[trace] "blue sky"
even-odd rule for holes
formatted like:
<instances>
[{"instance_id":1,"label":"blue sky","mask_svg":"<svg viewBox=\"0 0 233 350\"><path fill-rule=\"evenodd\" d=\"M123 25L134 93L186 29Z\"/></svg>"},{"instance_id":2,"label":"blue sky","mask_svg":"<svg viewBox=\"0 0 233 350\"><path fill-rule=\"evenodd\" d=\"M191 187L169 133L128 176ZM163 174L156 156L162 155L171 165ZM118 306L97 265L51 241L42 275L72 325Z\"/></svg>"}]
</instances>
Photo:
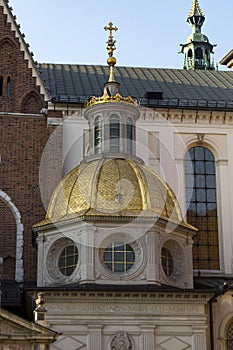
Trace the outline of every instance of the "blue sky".
<instances>
[{"instance_id":1,"label":"blue sky","mask_svg":"<svg viewBox=\"0 0 233 350\"><path fill-rule=\"evenodd\" d=\"M187 36L191 31L186 19L191 6L192 0L148 0L144 2L137 0L122 0L112 1L102 0L98 1L90 0L86 1L74 0L10 0L9 5L13 7L13 12L17 17L17 23L21 25L21 31L25 33L25 38L34 54L35 59L39 62L58 63L105 64L107 55L105 48L108 34L102 28L111 21L120 28L115 35L117 50L115 54L119 65L153 67L181 68L183 57L179 54L180 44L185 42ZM217 44L214 55L216 63L233 48L232 27L233 0L199 0L201 8L206 17L202 32L209 37L211 44Z\"/></svg>"}]
</instances>

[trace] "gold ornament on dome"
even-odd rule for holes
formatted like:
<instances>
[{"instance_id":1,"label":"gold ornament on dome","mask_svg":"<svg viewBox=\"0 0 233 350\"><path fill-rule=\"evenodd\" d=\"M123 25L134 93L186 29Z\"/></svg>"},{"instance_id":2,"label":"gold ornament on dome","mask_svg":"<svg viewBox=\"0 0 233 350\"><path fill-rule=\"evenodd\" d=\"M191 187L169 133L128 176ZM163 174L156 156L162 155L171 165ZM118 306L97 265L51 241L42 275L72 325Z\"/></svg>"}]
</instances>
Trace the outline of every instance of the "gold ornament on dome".
<instances>
[{"instance_id":1,"label":"gold ornament on dome","mask_svg":"<svg viewBox=\"0 0 233 350\"><path fill-rule=\"evenodd\" d=\"M120 103L128 103L132 104L139 105L139 101L137 98L129 96L124 98L119 92L119 88L120 84L115 81L114 74L114 68L117 61L113 54L116 49L115 45L116 41L113 38L113 31L117 31L119 29L115 26L114 28L112 21L108 25L104 27L104 30L110 32L106 48L108 52L108 56L107 63L109 67L110 72L109 73L109 81L105 84L103 96L99 97L93 96L88 99L85 103L85 107L89 107L93 105L105 103L115 102Z\"/></svg>"}]
</instances>

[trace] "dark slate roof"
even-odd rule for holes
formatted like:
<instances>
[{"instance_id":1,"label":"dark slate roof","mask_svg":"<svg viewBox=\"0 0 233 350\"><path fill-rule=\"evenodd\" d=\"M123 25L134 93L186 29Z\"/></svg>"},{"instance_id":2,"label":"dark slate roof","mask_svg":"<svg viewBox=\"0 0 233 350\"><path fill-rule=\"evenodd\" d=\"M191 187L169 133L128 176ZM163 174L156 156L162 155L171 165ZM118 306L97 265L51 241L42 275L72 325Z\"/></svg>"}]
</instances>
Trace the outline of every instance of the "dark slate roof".
<instances>
[{"instance_id":1,"label":"dark slate roof","mask_svg":"<svg viewBox=\"0 0 233 350\"><path fill-rule=\"evenodd\" d=\"M115 67L115 80L121 84L120 91L123 96L131 95L139 98L143 105L181 106L185 106L196 107L194 106L206 107L233 108L233 71L205 71L199 70L191 71L179 69L146 68L126 67ZM83 103L89 96L101 96L103 92L103 84L108 81L109 71L108 66L92 65L47 64L39 64L39 70L45 83L49 90L50 94L54 101L66 102ZM145 97L147 92L163 92L163 99L157 99L149 100Z\"/></svg>"}]
</instances>

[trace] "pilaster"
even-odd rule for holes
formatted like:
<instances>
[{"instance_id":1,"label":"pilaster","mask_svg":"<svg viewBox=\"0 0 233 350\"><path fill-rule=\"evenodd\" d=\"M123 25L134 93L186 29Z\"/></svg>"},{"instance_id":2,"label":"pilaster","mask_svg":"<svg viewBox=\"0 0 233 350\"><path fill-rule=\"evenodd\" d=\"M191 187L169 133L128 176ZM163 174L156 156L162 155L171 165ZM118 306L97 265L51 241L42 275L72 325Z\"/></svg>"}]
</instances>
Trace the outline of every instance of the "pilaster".
<instances>
[{"instance_id":1,"label":"pilaster","mask_svg":"<svg viewBox=\"0 0 233 350\"><path fill-rule=\"evenodd\" d=\"M145 327L141 327L142 332L141 337L141 344L140 349L142 350L146 350L151 349L155 350L155 327L149 327L151 326Z\"/></svg>"},{"instance_id":2,"label":"pilaster","mask_svg":"<svg viewBox=\"0 0 233 350\"><path fill-rule=\"evenodd\" d=\"M88 345L88 349L91 350L102 350L102 326L100 325L89 325Z\"/></svg>"}]
</instances>

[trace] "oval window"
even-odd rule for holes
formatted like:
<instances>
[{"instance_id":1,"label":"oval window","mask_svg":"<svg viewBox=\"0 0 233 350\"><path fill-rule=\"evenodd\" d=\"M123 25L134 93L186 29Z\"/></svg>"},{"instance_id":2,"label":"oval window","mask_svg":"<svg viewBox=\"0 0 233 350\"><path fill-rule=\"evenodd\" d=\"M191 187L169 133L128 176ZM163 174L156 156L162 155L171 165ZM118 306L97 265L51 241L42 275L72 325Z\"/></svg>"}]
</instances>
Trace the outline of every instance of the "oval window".
<instances>
[{"instance_id":1,"label":"oval window","mask_svg":"<svg viewBox=\"0 0 233 350\"><path fill-rule=\"evenodd\" d=\"M76 246L74 245L67 245L62 251L59 257L58 262L58 267L60 272L65 276L71 276L75 269L77 265L78 259L78 250Z\"/></svg>"}]
</instances>

